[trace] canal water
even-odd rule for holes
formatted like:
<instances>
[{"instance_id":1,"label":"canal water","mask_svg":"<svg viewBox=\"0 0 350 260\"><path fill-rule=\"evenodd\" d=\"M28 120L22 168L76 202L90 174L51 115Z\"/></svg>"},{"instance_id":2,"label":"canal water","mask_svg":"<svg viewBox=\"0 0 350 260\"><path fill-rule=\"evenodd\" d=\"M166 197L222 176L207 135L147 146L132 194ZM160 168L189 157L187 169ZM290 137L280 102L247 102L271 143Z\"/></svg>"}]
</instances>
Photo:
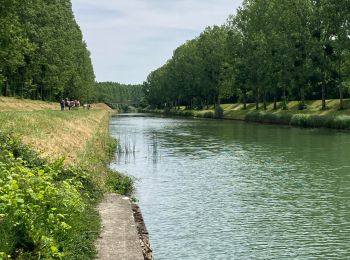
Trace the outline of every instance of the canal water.
<instances>
[{"instance_id":1,"label":"canal water","mask_svg":"<svg viewBox=\"0 0 350 260\"><path fill-rule=\"evenodd\" d=\"M196 259L350 259L350 134L321 129L305 129L227 121L155 117L136 114L111 118L110 133L120 140L119 152L112 167L136 178L137 196L149 233L156 260L179 259L183 260Z\"/></svg>"}]
</instances>

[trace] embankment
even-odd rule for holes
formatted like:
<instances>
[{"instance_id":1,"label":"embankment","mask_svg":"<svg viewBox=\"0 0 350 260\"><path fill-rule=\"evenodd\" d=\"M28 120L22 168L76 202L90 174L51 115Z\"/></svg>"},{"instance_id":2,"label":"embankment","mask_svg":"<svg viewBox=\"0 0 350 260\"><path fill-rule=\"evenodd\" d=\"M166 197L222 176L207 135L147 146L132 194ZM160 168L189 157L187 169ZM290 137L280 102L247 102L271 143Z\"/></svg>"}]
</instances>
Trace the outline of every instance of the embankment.
<instances>
[{"instance_id":1,"label":"embankment","mask_svg":"<svg viewBox=\"0 0 350 260\"><path fill-rule=\"evenodd\" d=\"M288 102L288 110L283 110L280 103L277 110L273 110L273 104L269 104L266 110L255 110L255 104L248 104L246 109L243 109L243 105L239 104L222 104L223 112L221 119L246 121L251 122L275 124L280 124L300 127L325 128L329 128L343 130L350 130L350 100L345 100L345 110L338 110L338 100L327 100L327 110L320 110L321 105L321 101L310 101L306 102L306 109L300 110L298 108L298 102L294 101ZM156 109L144 109L140 112L146 112L182 116L204 118L217 118L215 116L214 107L209 107L208 109L196 110L187 110L183 108L177 109L164 110Z\"/></svg>"},{"instance_id":2,"label":"embankment","mask_svg":"<svg viewBox=\"0 0 350 260\"><path fill-rule=\"evenodd\" d=\"M109 169L108 165L114 154L117 142L109 136L109 119L111 110L103 104L95 104L92 110L85 110L59 111L59 104L9 98L0 98L0 146L0 259L36 259L40 258L93 259L96 255L95 242L101 231L101 220L96 208L105 193L112 192L128 195L132 193L133 185L132 179Z\"/></svg>"}]
</instances>

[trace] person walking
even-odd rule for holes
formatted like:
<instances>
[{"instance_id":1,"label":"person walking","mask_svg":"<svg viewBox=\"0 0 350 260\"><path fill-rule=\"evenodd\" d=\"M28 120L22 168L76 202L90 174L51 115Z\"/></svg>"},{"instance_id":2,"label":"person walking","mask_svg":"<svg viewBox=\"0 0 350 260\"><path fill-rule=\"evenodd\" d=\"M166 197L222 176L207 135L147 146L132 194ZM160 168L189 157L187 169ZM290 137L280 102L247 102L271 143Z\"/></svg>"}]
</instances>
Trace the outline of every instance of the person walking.
<instances>
[{"instance_id":1,"label":"person walking","mask_svg":"<svg viewBox=\"0 0 350 260\"><path fill-rule=\"evenodd\" d=\"M65 101L63 98L60 102L61 111L64 111L65 107Z\"/></svg>"}]
</instances>

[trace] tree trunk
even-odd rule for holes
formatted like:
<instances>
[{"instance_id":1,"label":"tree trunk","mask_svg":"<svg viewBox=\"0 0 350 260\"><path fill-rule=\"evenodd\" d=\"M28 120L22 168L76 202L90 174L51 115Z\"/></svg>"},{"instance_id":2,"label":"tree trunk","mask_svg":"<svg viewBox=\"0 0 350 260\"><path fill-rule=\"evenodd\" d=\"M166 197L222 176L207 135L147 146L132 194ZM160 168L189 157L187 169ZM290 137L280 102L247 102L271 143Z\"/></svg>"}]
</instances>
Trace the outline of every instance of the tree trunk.
<instances>
[{"instance_id":1,"label":"tree trunk","mask_svg":"<svg viewBox=\"0 0 350 260\"><path fill-rule=\"evenodd\" d=\"M287 102L286 89L287 88L283 87L283 108L281 109L286 110L288 109Z\"/></svg>"},{"instance_id":2,"label":"tree trunk","mask_svg":"<svg viewBox=\"0 0 350 260\"><path fill-rule=\"evenodd\" d=\"M338 76L339 92L339 100L340 98L339 108L340 110L344 110L343 93L343 88L341 80L342 79L341 74L341 57L339 58L338 69Z\"/></svg>"},{"instance_id":3,"label":"tree trunk","mask_svg":"<svg viewBox=\"0 0 350 260\"><path fill-rule=\"evenodd\" d=\"M256 110L259 110L259 92L257 86L255 89L256 94L255 92L255 100Z\"/></svg>"},{"instance_id":4,"label":"tree trunk","mask_svg":"<svg viewBox=\"0 0 350 260\"><path fill-rule=\"evenodd\" d=\"M299 110L303 110L305 107L305 93L304 88L300 88L300 101Z\"/></svg>"},{"instance_id":5,"label":"tree trunk","mask_svg":"<svg viewBox=\"0 0 350 260\"><path fill-rule=\"evenodd\" d=\"M3 96L7 96L8 88L8 81L6 80L4 81Z\"/></svg>"},{"instance_id":6,"label":"tree trunk","mask_svg":"<svg viewBox=\"0 0 350 260\"><path fill-rule=\"evenodd\" d=\"M243 96L243 109L246 110L247 108L246 94L245 90Z\"/></svg>"},{"instance_id":7,"label":"tree trunk","mask_svg":"<svg viewBox=\"0 0 350 260\"><path fill-rule=\"evenodd\" d=\"M16 87L15 80L12 78L10 86L10 89L12 86L12 96L15 97L16 95ZM10 94L11 96L11 93Z\"/></svg>"},{"instance_id":8,"label":"tree trunk","mask_svg":"<svg viewBox=\"0 0 350 260\"><path fill-rule=\"evenodd\" d=\"M43 90L43 86L44 85L40 84L40 90L41 100L44 101Z\"/></svg>"},{"instance_id":9,"label":"tree trunk","mask_svg":"<svg viewBox=\"0 0 350 260\"><path fill-rule=\"evenodd\" d=\"M263 98L263 106L264 110L267 110L267 106L266 95L266 91L264 91Z\"/></svg>"},{"instance_id":10,"label":"tree trunk","mask_svg":"<svg viewBox=\"0 0 350 260\"><path fill-rule=\"evenodd\" d=\"M344 110L344 106L343 95L343 88L341 84L339 86L339 95L340 99L339 108L340 110Z\"/></svg>"},{"instance_id":11,"label":"tree trunk","mask_svg":"<svg viewBox=\"0 0 350 260\"><path fill-rule=\"evenodd\" d=\"M277 110L277 94L275 91L274 96L274 101L273 110Z\"/></svg>"},{"instance_id":12,"label":"tree trunk","mask_svg":"<svg viewBox=\"0 0 350 260\"><path fill-rule=\"evenodd\" d=\"M322 83L322 91L321 89L322 93L322 110L325 110L326 108L326 99L325 101L326 95L326 84L324 80Z\"/></svg>"}]
</instances>

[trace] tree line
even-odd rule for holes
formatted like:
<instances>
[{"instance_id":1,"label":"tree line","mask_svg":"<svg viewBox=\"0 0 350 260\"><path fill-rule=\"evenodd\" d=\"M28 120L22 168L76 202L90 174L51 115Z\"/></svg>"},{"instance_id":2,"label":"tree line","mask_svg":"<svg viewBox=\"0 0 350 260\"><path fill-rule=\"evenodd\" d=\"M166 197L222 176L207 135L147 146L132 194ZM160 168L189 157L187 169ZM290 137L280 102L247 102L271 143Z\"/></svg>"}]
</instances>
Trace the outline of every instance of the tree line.
<instances>
[{"instance_id":1,"label":"tree line","mask_svg":"<svg viewBox=\"0 0 350 260\"><path fill-rule=\"evenodd\" d=\"M7 96L17 96L26 98L56 101L64 97L79 99L86 102L94 98L95 82L95 77L89 51L83 39L81 31L75 20L70 0L51 1L43 0L2 0L0 7L0 95Z\"/></svg>"},{"instance_id":2,"label":"tree line","mask_svg":"<svg viewBox=\"0 0 350 260\"><path fill-rule=\"evenodd\" d=\"M96 98L95 96L97 102L102 102L107 104L113 108L117 108L119 107L132 105L133 106L138 106L144 104L144 95L142 85L129 85L112 82L100 82L96 84Z\"/></svg>"},{"instance_id":3,"label":"tree line","mask_svg":"<svg viewBox=\"0 0 350 260\"><path fill-rule=\"evenodd\" d=\"M245 0L235 15L230 16L224 25L209 27L196 38L187 42L176 49L171 59L164 65L150 74L142 86L148 103L155 107L176 107L182 105L188 108L200 108L214 104L218 105L222 102L241 102L245 109L247 103L255 103L256 109L262 106L266 110L268 102L273 102L276 110L278 101L282 101L282 108L287 109L287 100L299 100L299 109L306 108L305 99L322 99L322 109L326 109L326 98L339 98L339 108L344 110L344 103L343 99L349 95L350 75L350 0Z\"/></svg>"}]
</instances>

